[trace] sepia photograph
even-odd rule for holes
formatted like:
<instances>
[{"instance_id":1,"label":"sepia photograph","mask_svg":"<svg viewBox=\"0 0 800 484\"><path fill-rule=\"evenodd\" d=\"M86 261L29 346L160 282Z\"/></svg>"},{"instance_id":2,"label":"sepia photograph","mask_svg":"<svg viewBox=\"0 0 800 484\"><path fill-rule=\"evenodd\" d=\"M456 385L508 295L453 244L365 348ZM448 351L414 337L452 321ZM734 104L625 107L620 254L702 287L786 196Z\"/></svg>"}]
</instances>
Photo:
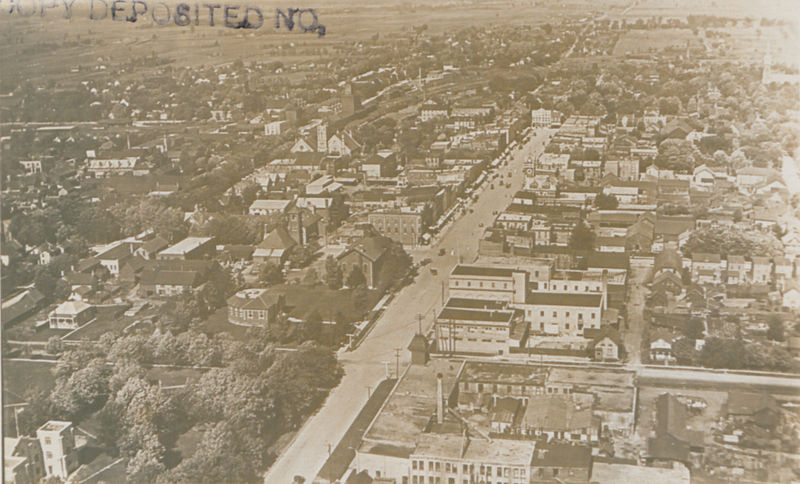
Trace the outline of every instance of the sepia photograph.
<instances>
[{"instance_id":1,"label":"sepia photograph","mask_svg":"<svg viewBox=\"0 0 800 484\"><path fill-rule=\"evenodd\" d=\"M0 0L0 261L3 484L788 484L800 482L800 0L301 0L292 4L269 0Z\"/></svg>"}]
</instances>

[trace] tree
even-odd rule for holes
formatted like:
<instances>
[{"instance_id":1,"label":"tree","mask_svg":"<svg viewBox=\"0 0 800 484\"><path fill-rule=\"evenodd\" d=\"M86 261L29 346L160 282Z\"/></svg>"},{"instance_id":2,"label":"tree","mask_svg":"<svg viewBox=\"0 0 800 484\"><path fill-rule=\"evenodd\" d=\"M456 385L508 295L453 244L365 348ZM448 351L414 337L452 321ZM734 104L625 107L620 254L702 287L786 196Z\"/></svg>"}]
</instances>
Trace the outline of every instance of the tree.
<instances>
[{"instance_id":1,"label":"tree","mask_svg":"<svg viewBox=\"0 0 800 484\"><path fill-rule=\"evenodd\" d=\"M779 316L774 315L770 316L768 325L767 338L773 341L782 342L785 340L784 327L783 321L781 320Z\"/></svg>"},{"instance_id":2,"label":"tree","mask_svg":"<svg viewBox=\"0 0 800 484\"><path fill-rule=\"evenodd\" d=\"M263 284L271 285L283 283L284 277L280 267L276 263L268 262L261 265L259 272L259 281Z\"/></svg>"},{"instance_id":3,"label":"tree","mask_svg":"<svg viewBox=\"0 0 800 484\"><path fill-rule=\"evenodd\" d=\"M346 283L349 288L353 288L365 286L367 281L363 273L360 268L356 267L349 272Z\"/></svg>"},{"instance_id":4,"label":"tree","mask_svg":"<svg viewBox=\"0 0 800 484\"><path fill-rule=\"evenodd\" d=\"M704 324L702 320L698 318L691 318L688 322L686 328L685 333L688 338L693 341L702 338L705 328Z\"/></svg>"},{"instance_id":5,"label":"tree","mask_svg":"<svg viewBox=\"0 0 800 484\"><path fill-rule=\"evenodd\" d=\"M735 369L742 368L744 363L743 356L746 352L743 344L740 340L728 338L709 337L705 340L705 344L701 350L700 359L702 366L714 368L724 368Z\"/></svg>"},{"instance_id":6,"label":"tree","mask_svg":"<svg viewBox=\"0 0 800 484\"><path fill-rule=\"evenodd\" d=\"M341 289L343 282L343 275L342 270L339 264L333 256L327 256L325 263L326 275L325 279L329 288L336 290Z\"/></svg>"},{"instance_id":7,"label":"tree","mask_svg":"<svg viewBox=\"0 0 800 484\"><path fill-rule=\"evenodd\" d=\"M569 245L572 250L580 250L591 251L593 248L595 240L595 233L589 225L583 222L579 222L574 228L570 237Z\"/></svg>"},{"instance_id":8,"label":"tree","mask_svg":"<svg viewBox=\"0 0 800 484\"><path fill-rule=\"evenodd\" d=\"M613 195L608 195L604 193L599 193L595 198L594 202L597 207L602 210L613 210L617 208L619 204L618 199Z\"/></svg>"},{"instance_id":9,"label":"tree","mask_svg":"<svg viewBox=\"0 0 800 484\"><path fill-rule=\"evenodd\" d=\"M58 354L62 352L65 346L59 336L53 336L48 339L46 347L46 351L51 354Z\"/></svg>"}]
</instances>

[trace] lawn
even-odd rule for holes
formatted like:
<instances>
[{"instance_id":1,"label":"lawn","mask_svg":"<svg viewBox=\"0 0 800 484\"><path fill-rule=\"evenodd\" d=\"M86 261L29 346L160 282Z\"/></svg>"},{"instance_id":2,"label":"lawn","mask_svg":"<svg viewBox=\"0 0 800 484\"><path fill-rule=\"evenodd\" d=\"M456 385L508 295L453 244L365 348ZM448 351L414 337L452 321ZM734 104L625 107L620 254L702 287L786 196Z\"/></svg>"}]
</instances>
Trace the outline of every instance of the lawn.
<instances>
[{"instance_id":1,"label":"lawn","mask_svg":"<svg viewBox=\"0 0 800 484\"><path fill-rule=\"evenodd\" d=\"M314 312L318 312L323 320L335 320L337 314L341 313L344 322L353 322L365 319L367 313L377 302L381 297L378 291L370 290L365 291L366 296L363 301L358 301L358 291L350 289L333 290L323 285L316 285L312 286L299 284L291 285L284 284L272 288L276 293L285 295L286 299L287 311L290 317L305 319Z\"/></svg>"},{"instance_id":2,"label":"lawn","mask_svg":"<svg viewBox=\"0 0 800 484\"><path fill-rule=\"evenodd\" d=\"M138 318L122 316L122 311L128 306L116 305L110 306L98 307L95 320L94 321L63 338L66 341L96 341L104 334L111 332L120 332L133 322Z\"/></svg>"},{"instance_id":3,"label":"lawn","mask_svg":"<svg viewBox=\"0 0 800 484\"><path fill-rule=\"evenodd\" d=\"M49 393L55 384L55 379L51 371L56 366L51 362L15 361L8 360L4 360L2 373L3 379L3 387L4 391L12 393L22 398L28 389L33 389L42 390Z\"/></svg>"}]
</instances>

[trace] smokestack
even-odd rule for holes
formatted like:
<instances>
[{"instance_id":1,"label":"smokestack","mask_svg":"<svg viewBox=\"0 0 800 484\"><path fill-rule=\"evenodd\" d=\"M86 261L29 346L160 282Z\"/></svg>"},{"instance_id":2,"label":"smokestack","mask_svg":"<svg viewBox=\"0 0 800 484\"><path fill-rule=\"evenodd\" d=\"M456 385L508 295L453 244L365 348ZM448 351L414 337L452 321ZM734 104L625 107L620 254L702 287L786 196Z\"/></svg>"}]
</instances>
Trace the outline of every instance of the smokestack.
<instances>
[{"instance_id":1,"label":"smokestack","mask_svg":"<svg viewBox=\"0 0 800 484\"><path fill-rule=\"evenodd\" d=\"M437 416L437 423L442 425L443 421L443 410L444 412L443 403L443 376L440 372L437 375L437 410L436 408Z\"/></svg>"}]
</instances>

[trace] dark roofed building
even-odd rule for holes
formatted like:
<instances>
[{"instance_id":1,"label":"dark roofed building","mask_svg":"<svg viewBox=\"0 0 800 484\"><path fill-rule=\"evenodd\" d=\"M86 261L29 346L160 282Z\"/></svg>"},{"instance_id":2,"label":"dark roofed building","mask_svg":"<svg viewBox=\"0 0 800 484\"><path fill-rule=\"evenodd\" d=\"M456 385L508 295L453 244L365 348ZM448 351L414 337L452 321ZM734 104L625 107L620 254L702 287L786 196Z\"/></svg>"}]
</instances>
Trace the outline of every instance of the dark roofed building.
<instances>
[{"instance_id":1,"label":"dark roofed building","mask_svg":"<svg viewBox=\"0 0 800 484\"><path fill-rule=\"evenodd\" d=\"M648 461L679 461L687 464L691 463L690 454L695 453L702 453L704 448L704 441L703 432L690 429L688 425L688 412L686 406L673 395L665 392L659 396L656 402L656 414L655 437L648 439Z\"/></svg>"},{"instance_id":2,"label":"dark roofed building","mask_svg":"<svg viewBox=\"0 0 800 484\"><path fill-rule=\"evenodd\" d=\"M754 393L738 391L734 391L729 393L725 407L728 417L738 422L747 421L751 421L764 428L774 429L780 421L780 410L779 405L775 399L766 392Z\"/></svg>"},{"instance_id":3,"label":"dark roofed building","mask_svg":"<svg viewBox=\"0 0 800 484\"><path fill-rule=\"evenodd\" d=\"M373 288L377 286L379 273L384 260L384 256L392 242L388 238L379 236L367 236L353 244L338 256L339 262L346 277L351 272L357 269L361 271L365 278L368 287Z\"/></svg>"},{"instance_id":4,"label":"dark roofed building","mask_svg":"<svg viewBox=\"0 0 800 484\"><path fill-rule=\"evenodd\" d=\"M572 483L579 482L589 482L591 474L592 462L591 447L584 445L577 445L565 443L537 443L533 458L531 463L532 469L530 480L531 484L562 482Z\"/></svg>"}]
</instances>

